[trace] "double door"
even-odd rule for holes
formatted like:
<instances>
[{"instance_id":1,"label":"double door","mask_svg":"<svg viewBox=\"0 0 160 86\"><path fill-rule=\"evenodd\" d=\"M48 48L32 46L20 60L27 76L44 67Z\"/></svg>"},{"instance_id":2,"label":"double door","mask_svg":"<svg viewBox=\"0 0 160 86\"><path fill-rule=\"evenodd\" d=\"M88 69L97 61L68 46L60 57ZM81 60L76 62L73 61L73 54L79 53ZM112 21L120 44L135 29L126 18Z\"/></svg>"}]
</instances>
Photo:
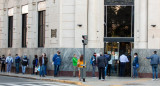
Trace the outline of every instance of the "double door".
<instances>
[{"instance_id":1,"label":"double door","mask_svg":"<svg viewBox=\"0 0 160 86\"><path fill-rule=\"evenodd\" d=\"M105 44L105 52L108 52L106 53L111 54L111 60L109 62L108 71L108 75L115 76L119 76L120 67L120 63L119 59L120 55L124 54L127 55L128 59L129 59L129 63L126 64L125 71L125 73L126 71L125 76L130 76L131 74L131 49L133 46L134 45L130 42L109 42Z\"/></svg>"}]
</instances>

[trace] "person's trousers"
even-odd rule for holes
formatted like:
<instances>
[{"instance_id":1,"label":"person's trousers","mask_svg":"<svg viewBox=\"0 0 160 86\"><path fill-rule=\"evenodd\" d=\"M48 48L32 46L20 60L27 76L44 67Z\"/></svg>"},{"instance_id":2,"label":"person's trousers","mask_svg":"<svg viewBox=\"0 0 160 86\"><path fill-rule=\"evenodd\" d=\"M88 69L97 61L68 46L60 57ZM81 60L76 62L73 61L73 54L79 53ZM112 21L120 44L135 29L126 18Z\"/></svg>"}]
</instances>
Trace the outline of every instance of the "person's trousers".
<instances>
[{"instance_id":1,"label":"person's trousers","mask_svg":"<svg viewBox=\"0 0 160 86\"><path fill-rule=\"evenodd\" d=\"M104 80L105 78L105 67L100 67L98 68L99 72L99 81L101 78L101 76Z\"/></svg>"},{"instance_id":2,"label":"person's trousers","mask_svg":"<svg viewBox=\"0 0 160 86\"><path fill-rule=\"evenodd\" d=\"M47 75L47 65L44 65L44 74Z\"/></svg>"},{"instance_id":3,"label":"person's trousers","mask_svg":"<svg viewBox=\"0 0 160 86\"><path fill-rule=\"evenodd\" d=\"M80 68L80 75L81 79L85 78L86 76L86 68Z\"/></svg>"},{"instance_id":4,"label":"person's trousers","mask_svg":"<svg viewBox=\"0 0 160 86\"><path fill-rule=\"evenodd\" d=\"M33 65L33 75L35 72L35 67L37 66ZM37 76L37 71L36 74Z\"/></svg>"},{"instance_id":5,"label":"person's trousers","mask_svg":"<svg viewBox=\"0 0 160 86\"><path fill-rule=\"evenodd\" d=\"M59 72L59 65L54 65L54 76L57 76Z\"/></svg>"},{"instance_id":6,"label":"person's trousers","mask_svg":"<svg viewBox=\"0 0 160 86\"><path fill-rule=\"evenodd\" d=\"M125 74L125 67L126 63L122 63L124 62L120 63L120 76L124 76Z\"/></svg>"},{"instance_id":7,"label":"person's trousers","mask_svg":"<svg viewBox=\"0 0 160 86\"><path fill-rule=\"evenodd\" d=\"M92 77L95 77L95 72L96 66L92 66Z\"/></svg>"},{"instance_id":8,"label":"person's trousers","mask_svg":"<svg viewBox=\"0 0 160 86\"><path fill-rule=\"evenodd\" d=\"M7 66L7 72L11 72L11 67L12 65L8 63Z\"/></svg>"},{"instance_id":9,"label":"person's trousers","mask_svg":"<svg viewBox=\"0 0 160 86\"><path fill-rule=\"evenodd\" d=\"M105 77L107 75L108 63L105 68Z\"/></svg>"},{"instance_id":10,"label":"person's trousers","mask_svg":"<svg viewBox=\"0 0 160 86\"><path fill-rule=\"evenodd\" d=\"M1 72L5 72L5 64L2 64L1 67Z\"/></svg>"},{"instance_id":11,"label":"person's trousers","mask_svg":"<svg viewBox=\"0 0 160 86\"><path fill-rule=\"evenodd\" d=\"M111 64L108 64L108 68L107 71L109 72L107 72L109 77L110 75L111 77Z\"/></svg>"},{"instance_id":12,"label":"person's trousers","mask_svg":"<svg viewBox=\"0 0 160 86\"><path fill-rule=\"evenodd\" d=\"M156 73L156 80L158 77L158 65L154 64L153 66L152 64L152 68L153 78L154 79Z\"/></svg>"},{"instance_id":13,"label":"person's trousers","mask_svg":"<svg viewBox=\"0 0 160 86\"><path fill-rule=\"evenodd\" d=\"M138 74L136 66L133 66L133 77L138 77Z\"/></svg>"},{"instance_id":14,"label":"person's trousers","mask_svg":"<svg viewBox=\"0 0 160 86\"><path fill-rule=\"evenodd\" d=\"M72 66L74 67L73 76L75 77L76 76L77 66Z\"/></svg>"},{"instance_id":15,"label":"person's trousers","mask_svg":"<svg viewBox=\"0 0 160 86\"><path fill-rule=\"evenodd\" d=\"M16 65L16 73L19 73L19 63L14 64Z\"/></svg>"},{"instance_id":16,"label":"person's trousers","mask_svg":"<svg viewBox=\"0 0 160 86\"><path fill-rule=\"evenodd\" d=\"M25 74L26 68L27 67L22 65L22 73Z\"/></svg>"},{"instance_id":17,"label":"person's trousers","mask_svg":"<svg viewBox=\"0 0 160 86\"><path fill-rule=\"evenodd\" d=\"M40 67L40 76L44 76L45 74L45 66L43 65L41 66Z\"/></svg>"}]
</instances>

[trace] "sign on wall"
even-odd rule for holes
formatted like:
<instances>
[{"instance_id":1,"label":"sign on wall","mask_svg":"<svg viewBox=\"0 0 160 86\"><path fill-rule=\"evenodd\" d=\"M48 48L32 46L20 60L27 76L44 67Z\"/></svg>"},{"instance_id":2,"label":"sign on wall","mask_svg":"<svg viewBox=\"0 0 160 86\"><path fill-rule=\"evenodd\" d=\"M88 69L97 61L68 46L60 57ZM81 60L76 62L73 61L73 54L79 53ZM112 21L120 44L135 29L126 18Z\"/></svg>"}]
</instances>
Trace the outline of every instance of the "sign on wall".
<instances>
[{"instance_id":1,"label":"sign on wall","mask_svg":"<svg viewBox=\"0 0 160 86\"><path fill-rule=\"evenodd\" d=\"M51 29L51 38L55 37L56 39L57 35L57 29Z\"/></svg>"},{"instance_id":2,"label":"sign on wall","mask_svg":"<svg viewBox=\"0 0 160 86\"><path fill-rule=\"evenodd\" d=\"M134 5L134 0L104 0L104 5Z\"/></svg>"}]
</instances>

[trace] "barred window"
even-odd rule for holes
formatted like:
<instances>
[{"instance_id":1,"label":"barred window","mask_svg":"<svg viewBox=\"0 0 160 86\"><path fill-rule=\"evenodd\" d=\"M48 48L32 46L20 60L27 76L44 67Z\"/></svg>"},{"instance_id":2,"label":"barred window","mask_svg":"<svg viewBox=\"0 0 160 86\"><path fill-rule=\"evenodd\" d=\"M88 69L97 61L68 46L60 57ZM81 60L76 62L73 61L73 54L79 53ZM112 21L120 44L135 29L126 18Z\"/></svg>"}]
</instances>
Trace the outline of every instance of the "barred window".
<instances>
[{"instance_id":1,"label":"barred window","mask_svg":"<svg viewBox=\"0 0 160 86\"><path fill-rule=\"evenodd\" d=\"M45 43L45 11L39 11L38 16L38 47L44 47Z\"/></svg>"},{"instance_id":2,"label":"barred window","mask_svg":"<svg viewBox=\"0 0 160 86\"><path fill-rule=\"evenodd\" d=\"M12 47L13 37L13 16L9 16L8 19L8 47Z\"/></svg>"},{"instance_id":3,"label":"barred window","mask_svg":"<svg viewBox=\"0 0 160 86\"><path fill-rule=\"evenodd\" d=\"M22 47L27 47L27 15L29 14L22 14Z\"/></svg>"}]
</instances>

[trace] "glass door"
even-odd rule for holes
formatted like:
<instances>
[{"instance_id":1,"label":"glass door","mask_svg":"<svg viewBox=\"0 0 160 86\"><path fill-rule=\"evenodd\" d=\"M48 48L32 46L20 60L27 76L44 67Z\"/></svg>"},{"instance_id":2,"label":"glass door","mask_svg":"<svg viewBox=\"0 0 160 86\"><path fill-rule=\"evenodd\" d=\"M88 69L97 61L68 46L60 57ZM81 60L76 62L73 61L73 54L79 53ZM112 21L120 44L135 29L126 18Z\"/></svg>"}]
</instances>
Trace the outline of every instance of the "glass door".
<instances>
[{"instance_id":1,"label":"glass door","mask_svg":"<svg viewBox=\"0 0 160 86\"><path fill-rule=\"evenodd\" d=\"M111 55L111 60L107 63L109 63L108 68L108 73L107 71L108 75L114 76L118 76L119 72L119 42L109 42L111 43L106 43L106 52Z\"/></svg>"}]
</instances>

